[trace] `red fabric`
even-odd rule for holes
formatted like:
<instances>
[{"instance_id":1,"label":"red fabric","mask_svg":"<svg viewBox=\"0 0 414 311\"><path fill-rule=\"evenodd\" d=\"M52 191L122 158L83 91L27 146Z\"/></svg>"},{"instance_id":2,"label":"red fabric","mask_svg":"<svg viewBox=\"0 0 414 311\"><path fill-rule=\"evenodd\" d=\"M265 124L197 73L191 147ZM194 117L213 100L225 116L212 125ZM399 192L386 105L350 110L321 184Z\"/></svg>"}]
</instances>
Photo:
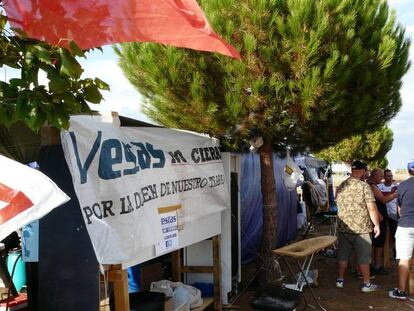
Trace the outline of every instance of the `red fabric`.
<instances>
[{"instance_id":1,"label":"red fabric","mask_svg":"<svg viewBox=\"0 0 414 311\"><path fill-rule=\"evenodd\" d=\"M9 204L0 209L0 225L6 222L17 215L33 206L32 201L22 192L11 188L1 183L0 184L0 200Z\"/></svg>"},{"instance_id":2,"label":"red fabric","mask_svg":"<svg viewBox=\"0 0 414 311\"><path fill-rule=\"evenodd\" d=\"M31 37L42 40L54 45L61 45L66 46L71 39L76 42L80 48L85 49L122 42L155 42L174 46L206 51L213 51L240 59L240 55L235 48L224 41L213 31L199 6L195 0L8 0L2 2L13 27L20 28Z\"/></svg>"}]
</instances>

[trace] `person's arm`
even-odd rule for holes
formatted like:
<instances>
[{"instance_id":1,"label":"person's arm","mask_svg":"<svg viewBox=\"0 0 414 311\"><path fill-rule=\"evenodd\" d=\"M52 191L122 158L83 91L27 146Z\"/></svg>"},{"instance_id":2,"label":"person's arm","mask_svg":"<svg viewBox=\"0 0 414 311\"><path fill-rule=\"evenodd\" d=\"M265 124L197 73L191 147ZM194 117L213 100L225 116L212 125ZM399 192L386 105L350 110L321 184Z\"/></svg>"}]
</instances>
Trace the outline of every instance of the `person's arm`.
<instances>
[{"instance_id":1,"label":"person's arm","mask_svg":"<svg viewBox=\"0 0 414 311\"><path fill-rule=\"evenodd\" d=\"M374 237L378 237L380 233L380 229L379 225L380 221L379 213L376 206L375 202L368 202L367 205L368 210L370 218L374 225Z\"/></svg>"},{"instance_id":2,"label":"person's arm","mask_svg":"<svg viewBox=\"0 0 414 311\"><path fill-rule=\"evenodd\" d=\"M401 194L397 196L397 203L396 201L397 205L397 214L400 218L401 216Z\"/></svg>"},{"instance_id":3,"label":"person's arm","mask_svg":"<svg viewBox=\"0 0 414 311\"><path fill-rule=\"evenodd\" d=\"M395 191L386 195L383 195L381 191L379 189L375 184L372 184L370 185L374 195L375 199L379 201L384 204L396 198L397 196L397 192Z\"/></svg>"}]
</instances>

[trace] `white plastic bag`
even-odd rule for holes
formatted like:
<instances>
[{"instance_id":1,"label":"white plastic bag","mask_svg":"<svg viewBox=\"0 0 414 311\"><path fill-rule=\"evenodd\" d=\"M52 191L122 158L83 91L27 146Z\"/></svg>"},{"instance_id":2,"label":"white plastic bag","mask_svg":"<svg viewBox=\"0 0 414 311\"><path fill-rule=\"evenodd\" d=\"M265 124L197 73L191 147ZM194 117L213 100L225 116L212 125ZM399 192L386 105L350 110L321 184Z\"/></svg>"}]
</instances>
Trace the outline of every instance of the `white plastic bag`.
<instances>
[{"instance_id":1,"label":"white plastic bag","mask_svg":"<svg viewBox=\"0 0 414 311\"><path fill-rule=\"evenodd\" d=\"M180 308L184 307L185 310L188 311L190 310L190 302L192 299L192 295L190 291L186 288L183 286L178 286L174 291L174 309L177 310Z\"/></svg>"},{"instance_id":2,"label":"white plastic bag","mask_svg":"<svg viewBox=\"0 0 414 311\"><path fill-rule=\"evenodd\" d=\"M306 207L304 202L302 201L300 202L301 208L301 212L297 214L297 229L299 229L307 223L306 211Z\"/></svg>"},{"instance_id":3,"label":"white plastic bag","mask_svg":"<svg viewBox=\"0 0 414 311\"><path fill-rule=\"evenodd\" d=\"M168 297L173 297L175 309L183 305L188 304L188 308L193 309L199 307L203 304L203 300L201 297L201 291L193 286L187 285L180 282L174 282L167 280L159 280L161 281L152 282L151 284L150 291L164 293Z\"/></svg>"},{"instance_id":4,"label":"white plastic bag","mask_svg":"<svg viewBox=\"0 0 414 311\"><path fill-rule=\"evenodd\" d=\"M203 304L203 300L201 297L201 291L198 289L192 286L181 283L176 283L177 285L175 289L174 290L174 295L177 293L175 292L181 288L181 287L186 289L186 290L190 295L189 305L190 309L193 309L199 307Z\"/></svg>"},{"instance_id":5,"label":"white plastic bag","mask_svg":"<svg viewBox=\"0 0 414 311\"><path fill-rule=\"evenodd\" d=\"M283 181L288 191L292 191L303 184L304 180L304 178L302 172L298 166L293 160L290 156L290 154L288 150L286 158L287 160L284 171Z\"/></svg>"},{"instance_id":6,"label":"white plastic bag","mask_svg":"<svg viewBox=\"0 0 414 311\"><path fill-rule=\"evenodd\" d=\"M164 293L166 297L173 297L174 293L172 286L173 282L172 282L168 280L159 280L161 281L152 282L151 284L150 291Z\"/></svg>"},{"instance_id":7,"label":"white plastic bag","mask_svg":"<svg viewBox=\"0 0 414 311\"><path fill-rule=\"evenodd\" d=\"M310 187L310 191L312 203L313 205L318 207L323 206L327 203L328 198L327 196L326 185L324 181L320 179L317 179L316 183L315 183Z\"/></svg>"}]
</instances>

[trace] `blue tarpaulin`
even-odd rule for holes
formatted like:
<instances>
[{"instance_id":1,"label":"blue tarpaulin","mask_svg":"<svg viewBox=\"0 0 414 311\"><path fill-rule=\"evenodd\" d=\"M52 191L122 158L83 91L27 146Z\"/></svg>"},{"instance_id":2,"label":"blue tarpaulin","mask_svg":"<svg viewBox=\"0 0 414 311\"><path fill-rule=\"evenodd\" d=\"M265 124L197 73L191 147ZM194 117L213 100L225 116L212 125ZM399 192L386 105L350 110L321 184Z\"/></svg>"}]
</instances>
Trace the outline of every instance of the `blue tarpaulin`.
<instances>
[{"instance_id":1,"label":"blue tarpaulin","mask_svg":"<svg viewBox=\"0 0 414 311\"><path fill-rule=\"evenodd\" d=\"M241 258L243 264L251 261L255 259L258 253L262 234L262 210L263 204L261 190L261 178L259 154L250 153L241 156L240 191L241 225ZM289 192L284 185L282 179L286 163L286 159L279 158L275 153L273 157L276 186L277 206L277 214L278 218L277 225L277 234L278 238L276 247L283 245L296 237L297 229L297 194L296 190Z\"/></svg>"}]
</instances>

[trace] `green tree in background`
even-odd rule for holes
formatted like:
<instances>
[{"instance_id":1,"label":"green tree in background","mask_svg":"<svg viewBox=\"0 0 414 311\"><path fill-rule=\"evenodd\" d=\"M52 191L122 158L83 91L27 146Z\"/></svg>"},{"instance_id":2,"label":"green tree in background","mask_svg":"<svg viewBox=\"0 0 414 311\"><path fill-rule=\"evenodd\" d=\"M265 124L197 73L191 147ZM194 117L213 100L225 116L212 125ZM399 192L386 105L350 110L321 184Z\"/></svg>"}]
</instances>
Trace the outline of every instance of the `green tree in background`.
<instances>
[{"instance_id":1,"label":"green tree in background","mask_svg":"<svg viewBox=\"0 0 414 311\"><path fill-rule=\"evenodd\" d=\"M44 42L28 38L22 33L18 36L6 28L7 17L0 14L0 67L18 70L20 74L20 78L13 78L6 81L0 81L0 124L9 127L18 121L22 121L32 130L37 131L46 121L51 125L58 128L67 128L69 124L69 115L84 112L91 112L87 102L97 104L103 99L100 90L109 90L109 86L98 78L80 78L83 70L75 57L85 57L85 55L74 42L70 42L70 49L55 46L51 46ZM39 83L39 72L44 73L48 81L46 86Z\"/></svg>"},{"instance_id":2,"label":"green tree in background","mask_svg":"<svg viewBox=\"0 0 414 311\"><path fill-rule=\"evenodd\" d=\"M259 150L260 154L263 202L263 235L260 251L261 280L273 279L271 250L275 247L277 215L275 183L273 172L272 152L290 146L296 151L305 150L318 151L353 135L382 126L397 113L401 105L400 95L401 79L408 69L409 40L405 38L403 27L396 23L394 13L390 13L385 0L200 0L201 5L214 29L225 39L238 48L243 58L242 62L218 55L179 49L152 44L124 44L115 48L120 57L120 65L130 81L146 99L144 112L155 121L166 126L187 129L222 137L248 139L252 136L261 136L264 142Z\"/></svg>"},{"instance_id":3,"label":"green tree in background","mask_svg":"<svg viewBox=\"0 0 414 311\"><path fill-rule=\"evenodd\" d=\"M375 131L356 135L342 141L334 146L327 148L316 154L319 157L329 162L336 162L338 161L350 163L355 160L358 159L362 160L368 163L371 168L379 167L386 168L388 164L386 157L386 154L391 150L393 142L393 133L391 129L385 126Z\"/></svg>"}]
</instances>

